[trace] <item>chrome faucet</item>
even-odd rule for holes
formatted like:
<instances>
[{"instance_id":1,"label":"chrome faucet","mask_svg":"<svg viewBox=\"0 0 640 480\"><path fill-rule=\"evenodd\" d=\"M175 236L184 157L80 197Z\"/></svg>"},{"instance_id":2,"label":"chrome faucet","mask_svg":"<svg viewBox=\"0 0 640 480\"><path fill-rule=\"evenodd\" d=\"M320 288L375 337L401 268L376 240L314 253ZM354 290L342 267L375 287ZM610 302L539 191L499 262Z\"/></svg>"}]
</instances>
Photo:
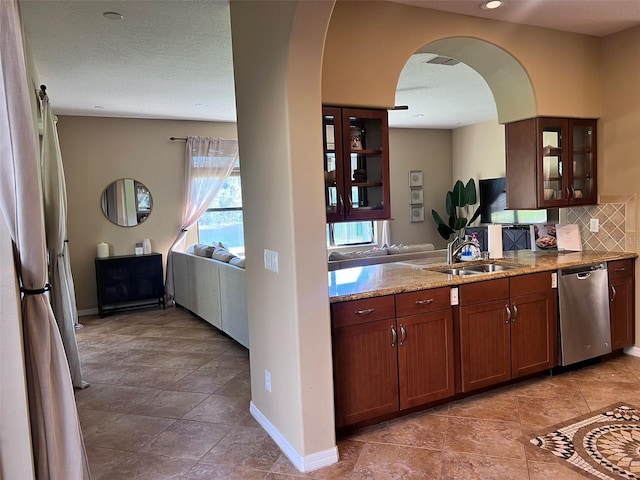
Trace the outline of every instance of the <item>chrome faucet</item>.
<instances>
[{"instance_id":1,"label":"chrome faucet","mask_svg":"<svg viewBox=\"0 0 640 480\"><path fill-rule=\"evenodd\" d=\"M460 253L464 247L468 245L472 245L478 248L478 251L480 251L481 247L478 241L471 239L472 240L467 239L461 242L460 238L456 237L454 240L447 244L447 264L451 264L455 262Z\"/></svg>"}]
</instances>

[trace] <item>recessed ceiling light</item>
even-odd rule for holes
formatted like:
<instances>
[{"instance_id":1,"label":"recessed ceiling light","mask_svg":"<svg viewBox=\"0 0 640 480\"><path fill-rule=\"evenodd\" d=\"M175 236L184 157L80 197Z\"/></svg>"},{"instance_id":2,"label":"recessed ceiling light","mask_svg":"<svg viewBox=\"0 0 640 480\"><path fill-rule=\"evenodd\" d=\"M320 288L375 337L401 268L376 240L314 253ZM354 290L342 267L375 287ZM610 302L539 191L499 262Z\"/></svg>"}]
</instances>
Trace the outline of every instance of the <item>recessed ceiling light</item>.
<instances>
[{"instance_id":1,"label":"recessed ceiling light","mask_svg":"<svg viewBox=\"0 0 640 480\"><path fill-rule=\"evenodd\" d=\"M99 105L97 105L93 107L95 108L93 109L104 109L104 106Z\"/></svg>"},{"instance_id":2,"label":"recessed ceiling light","mask_svg":"<svg viewBox=\"0 0 640 480\"><path fill-rule=\"evenodd\" d=\"M202 103L197 103L194 105L198 108L203 108L208 107L208 104Z\"/></svg>"},{"instance_id":3,"label":"recessed ceiling light","mask_svg":"<svg viewBox=\"0 0 640 480\"><path fill-rule=\"evenodd\" d=\"M115 12L104 12L102 16L110 20L121 20L124 18L122 14Z\"/></svg>"},{"instance_id":4,"label":"recessed ceiling light","mask_svg":"<svg viewBox=\"0 0 640 480\"><path fill-rule=\"evenodd\" d=\"M424 114L420 113L412 115L413 118L419 118L424 117Z\"/></svg>"},{"instance_id":5,"label":"recessed ceiling light","mask_svg":"<svg viewBox=\"0 0 640 480\"><path fill-rule=\"evenodd\" d=\"M487 10L497 9L498 8L504 5L504 1L502 0L489 0L481 4L481 8Z\"/></svg>"}]
</instances>

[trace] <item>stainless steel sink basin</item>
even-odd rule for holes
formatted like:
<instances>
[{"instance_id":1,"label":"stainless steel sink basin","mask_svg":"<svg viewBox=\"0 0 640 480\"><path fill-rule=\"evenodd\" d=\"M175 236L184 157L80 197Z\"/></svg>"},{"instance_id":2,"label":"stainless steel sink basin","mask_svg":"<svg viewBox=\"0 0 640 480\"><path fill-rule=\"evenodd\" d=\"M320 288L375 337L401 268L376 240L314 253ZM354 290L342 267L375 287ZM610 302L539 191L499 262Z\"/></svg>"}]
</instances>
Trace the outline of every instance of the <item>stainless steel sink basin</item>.
<instances>
[{"instance_id":1,"label":"stainless steel sink basin","mask_svg":"<svg viewBox=\"0 0 640 480\"><path fill-rule=\"evenodd\" d=\"M462 276L469 275L475 275L480 273L482 272L468 270L464 268L450 268L446 269L439 269L433 270L439 273L443 273L445 274Z\"/></svg>"},{"instance_id":2,"label":"stainless steel sink basin","mask_svg":"<svg viewBox=\"0 0 640 480\"><path fill-rule=\"evenodd\" d=\"M464 270L467 270L482 273L497 272L511 270L517 267L509 265L493 264L482 264L473 266L463 267Z\"/></svg>"},{"instance_id":3,"label":"stainless steel sink basin","mask_svg":"<svg viewBox=\"0 0 640 480\"><path fill-rule=\"evenodd\" d=\"M473 275L511 270L517 268L517 266L488 263L484 264L454 267L446 268L442 268L432 269L436 272L452 275L464 276Z\"/></svg>"}]
</instances>

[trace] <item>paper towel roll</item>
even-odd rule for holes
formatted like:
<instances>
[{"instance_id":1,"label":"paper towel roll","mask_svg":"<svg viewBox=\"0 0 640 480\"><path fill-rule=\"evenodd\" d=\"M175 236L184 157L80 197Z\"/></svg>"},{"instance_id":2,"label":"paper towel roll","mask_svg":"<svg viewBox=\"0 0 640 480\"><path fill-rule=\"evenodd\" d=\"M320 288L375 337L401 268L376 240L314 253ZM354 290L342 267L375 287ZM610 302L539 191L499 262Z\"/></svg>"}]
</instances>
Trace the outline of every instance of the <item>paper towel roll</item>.
<instances>
[{"instance_id":1,"label":"paper towel roll","mask_svg":"<svg viewBox=\"0 0 640 480\"><path fill-rule=\"evenodd\" d=\"M146 254L151 254L152 252L151 247L151 243L149 238L143 240L143 253Z\"/></svg>"},{"instance_id":2,"label":"paper towel roll","mask_svg":"<svg viewBox=\"0 0 640 480\"><path fill-rule=\"evenodd\" d=\"M488 225L488 245L489 257L493 259L498 259L503 258L502 231L502 225Z\"/></svg>"},{"instance_id":3,"label":"paper towel roll","mask_svg":"<svg viewBox=\"0 0 640 480\"><path fill-rule=\"evenodd\" d=\"M102 242L97 245L97 257L100 258L104 258L109 257L109 245L106 243Z\"/></svg>"}]
</instances>

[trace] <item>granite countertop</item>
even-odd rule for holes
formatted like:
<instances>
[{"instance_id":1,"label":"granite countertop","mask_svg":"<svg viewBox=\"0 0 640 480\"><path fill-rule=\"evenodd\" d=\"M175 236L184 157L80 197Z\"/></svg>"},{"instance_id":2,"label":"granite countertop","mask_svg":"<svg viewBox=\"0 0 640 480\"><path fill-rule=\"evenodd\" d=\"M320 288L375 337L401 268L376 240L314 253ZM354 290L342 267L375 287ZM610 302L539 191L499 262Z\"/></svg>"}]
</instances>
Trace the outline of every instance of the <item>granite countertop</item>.
<instances>
[{"instance_id":1,"label":"granite countertop","mask_svg":"<svg viewBox=\"0 0 640 480\"><path fill-rule=\"evenodd\" d=\"M515 269L466 276L452 275L435 271L437 269L448 268L445 256L408 261L349 268L328 272L330 303L361 299L412 291L457 285L538 272L556 270L563 268L637 257L636 253L621 252L589 251L566 253L534 253L530 250L506 251L503 259L494 259L482 262L464 262L454 265L458 267L469 266L480 263L491 263L515 266Z\"/></svg>"}]
</instances>

